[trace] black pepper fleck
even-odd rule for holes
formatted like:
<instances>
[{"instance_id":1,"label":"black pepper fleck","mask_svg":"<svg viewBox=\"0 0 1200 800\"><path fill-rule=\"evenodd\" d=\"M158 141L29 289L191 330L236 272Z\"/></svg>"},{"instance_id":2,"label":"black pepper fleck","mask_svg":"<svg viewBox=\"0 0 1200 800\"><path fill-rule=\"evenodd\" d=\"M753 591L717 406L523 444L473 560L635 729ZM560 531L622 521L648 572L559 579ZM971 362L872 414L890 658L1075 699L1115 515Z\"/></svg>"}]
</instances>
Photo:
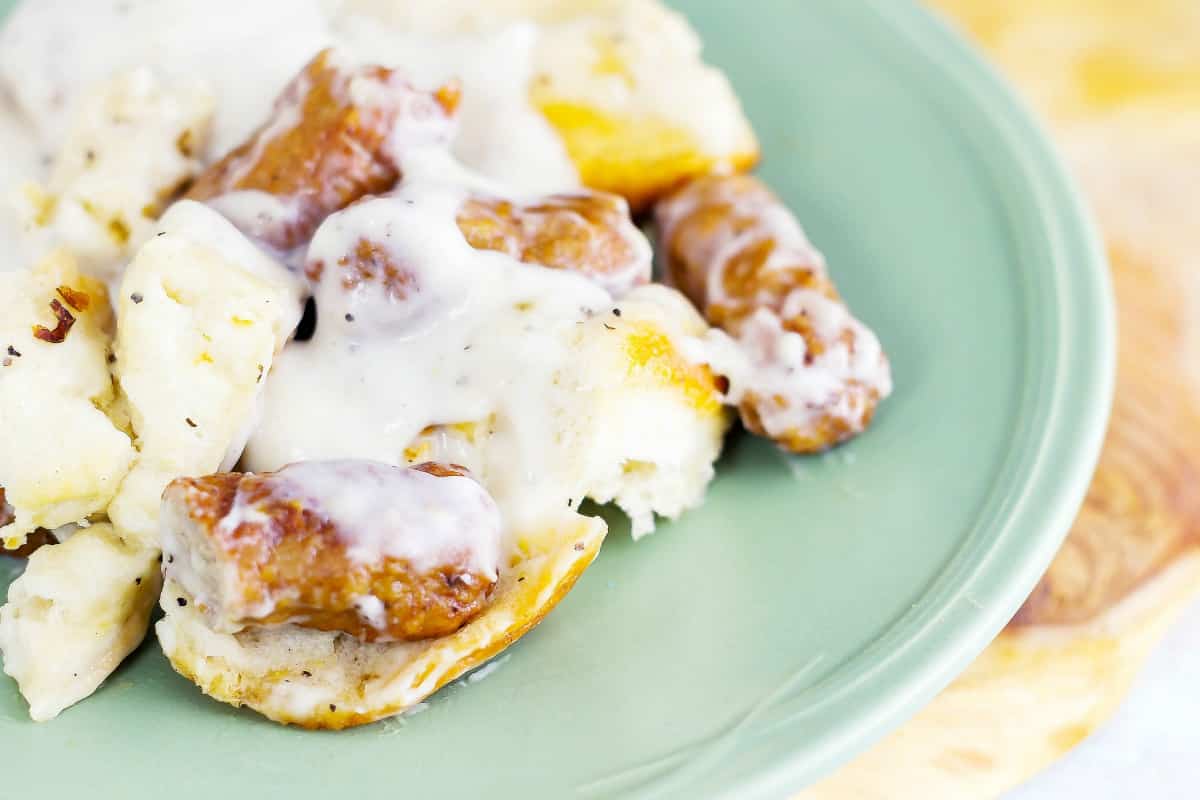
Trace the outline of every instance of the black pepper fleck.
<instances>
[{"instance_id":1,"label":"black pepper fleck","mask_svg":"<svg viewBox=\"0 0 1200 800\"><path fill-rule=\"evenodd\" d=\"M195 423L190 417L186 417L185 420L188 425L193 428L197 428L197 423Z\"/></svg>"},{"instance_id":2,"label":"black pepper fleck","mask_svg":"<svg viewBox=\"0 0 1200 800\"><path fill-rule=\"evenodd\" d=\"M142 578L141 577L137 577L136 579L135 577L135 584L139 586L142 582Z\"/></svg>"},{"instance_id":3,"label":"black pepper fleck","mask_svg":"<svg viewBox=\"0 0 1200 800\"><path fill-rule=\"evenodd\" d=\"M606 323L604 323L604 327L609 330L612 331L616 329L612 326L611 326Z\"/></svg>"},{"instance_id":4,"label":"black pepper fleck","mask_svg":"<svg viewBox=\"0 0 1200 800\"><path fill-rule=\"evenodd\" d=\"M264 374L264 367L262 364L258 364L258 374L256 379L256 383L260 383L262 381Z\"/></svg>"},{"instance_id":5,"label":"black pepper fleck","mask_svg":"<svg viewBox=\"0 0 1200 800\"><path fill-rule=\"evenodd\" d=\"M183 607L187 606L187 600L182 597L177 597L177 602L178 606Z\"/></svg>"},{"instance_id":6,"label":"black pepper fleck","mask_svg":"<svg viewBox=\"0 0 1200 800\"><path fill-rule=\"evenodd\" d=\"M173 563L174 559L173 555L169 555L167 558L167 563ZM160 562L161 560L161 555L160 557Z\"/></svg>"},{"instance_id":7,"label":"black pepper fleck","mask_svg":"<svg viewBox=\"0 0 1200 800\"><path fill-rule=\"evenodd\" d=\"M329 704L329 708L331 712L335 712L336 710L336 705L334 704Z\"/></svg>"},{"instance_id":8,"label":"black pepper fleck","mask_svg":"<svg viewBox=\"0 0 1200 800\"><path fill-rule=\"evenodd\" d=\"M21 357L21 353L14 348L12 345L7 347L7 351L8 355L16 357Z\"/></svg>"},{"instance_id":9,"label":"black pepper fleck","mask_svg":"<svg viewBox=\"0 0 1200 800\"><path fill-rule=\"evenodd\" d=\"M573 506L573 498L568 498L567 502L567 506L569 507Z\"/></svg>"},{"instance_id":10,"label":"black pepper fleck","mask_svg":"<svg viewBox=\"0 0 1200 800\"><path fill-rule=\"evenodd\" d=\"M307 670L303 670L302 672L302 676L307 677L312 677L312 673L311 672Z\"/></svg>"},{"instance_id":11,"label":"black pepper fleck","mask_svg":"<svg viewBox=\"0 0 1200 800\"><path fill-rule=\"evenodd\" d=\"M619 308L614 308L612 311L613 315L620 317L622 312Z\"/></svg>"},{"instance_id":12,"label":"black pepper fleck","mask_svg":"<svg viewBox=\"0 0 1200 800\"><path fill-rule=\"evenodd\" d=\"M156 233L156 237L160 237L166 235L166 231L161 231Z\"/></svg>"},{"instance_id":13,"label":"black pepper fleck","mask_svg":"<svg viewBox=\"0 0 1200 800\"><path fill-rule=\"evenodd\" d=\"M135 292L130 295L131 301L136 304L142 303L144 298L140 293Z\"/></svg>"},{"instance_id":14,"label":"black pepper fleck","mask_svg":"<svg viewBox=\"0 0 1200 800\"><path fill-rule=\"evenodd\" d=\"M345 316L345 320L348 322L354 322L355 318L353 314L351 313L346 313Z\"/></svg>"},{"instance_id":15,"label":"black pepper fleck","mask_svg":"<svg viewBox=\"0 0 1200 800\"><path fill-rule=\"evenodd\" d=\"M517 582L524 582L525 580L525 576L520 576L522 577L519 577Z\"/></svg>"}]
</instances>

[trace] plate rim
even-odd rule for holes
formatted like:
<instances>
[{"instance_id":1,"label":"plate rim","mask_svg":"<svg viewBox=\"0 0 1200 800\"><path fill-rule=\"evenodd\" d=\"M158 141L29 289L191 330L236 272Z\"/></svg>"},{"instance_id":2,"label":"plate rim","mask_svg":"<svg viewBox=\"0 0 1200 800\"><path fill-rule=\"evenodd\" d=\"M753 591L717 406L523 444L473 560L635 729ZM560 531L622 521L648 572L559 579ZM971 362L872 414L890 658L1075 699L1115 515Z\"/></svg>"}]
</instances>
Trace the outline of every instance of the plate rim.
<instances>
[{"instance_id":1,"label":"plate rim","mask_svg":"<svg viewBox=\"0 0 1200 800\"><path fill-rule=\"evenodd\" d=\"M1086 204L1056 152L1052 140L1024 102L979 52L938 14L912 0L868 0L856 8L904 40L903 47L928 70L942 74L966 103L986 114L1010 146L999 155L1010 162L1024 161L1026 177L1047 212L1040 217L1057 257L1053 266L1060 297L1069 292L1080 298L1077 309L1060 303L1056 323L1069 336L1059 347L1050 414L1038 448L1038 468L1044 472L1050 451L1061 474L1040 483L1032 476L1020 487L1018 502L1004 523L1007 532L1025 525L1030 532L998 540L954 594L963 601L946 606L915 635L888 655L886 663L822 705L821 715L837 719L815 740L792 741L789 752L774 758L752 778L717 785L689 782L683 789L724 798L772 798L795 791L830 772L903 723L965 668L1004 626L1040 578L1070 528L1090 482L1107 427L1115 380L1116 323L1110 276L1102 242ZM0 1L0 25L15 3ZM832 13L847 14L840 4L831 4ZM898 616L880 636L902 624ZM782 728L767 735L787 734Z\"/></svg>"},{"instance_id":2,"label":"plate rim","mask_svg":"<svg viewBox=\"0 0 1200 800\"><path fill-rule=\"evenodd\" d=\"M954 600L888 656L888 669L877 669L822 705L821 716L835 720L816 741L794 742L789 753L751 779L717 790L716 798L772 798L796 791L828 775L905 722L959 675L1002 630L1045 572L1073 523L1092 479L1107 429L1115 386L1116 360L1115 305L1107 256L1094 216L1043 124L1019 94L975 46L941 14L914 1L868 0L860 8L905 41L903 47L930 72L939 73L954 92L989 118L989 125L1006 146L1002 157L1017 164L1039 207L1042 232L1055 256L1053 264L1059 345L1046 427L1040 432L1034 471L1027 476L1002 527L1005 534L1021 529L1037 533L1001 536L954 592ZM1053 480L1039 480L1052 459L1057 470ZM892 622L880 638L902 624L903 616Z\"/></svg>"}]
</instances>

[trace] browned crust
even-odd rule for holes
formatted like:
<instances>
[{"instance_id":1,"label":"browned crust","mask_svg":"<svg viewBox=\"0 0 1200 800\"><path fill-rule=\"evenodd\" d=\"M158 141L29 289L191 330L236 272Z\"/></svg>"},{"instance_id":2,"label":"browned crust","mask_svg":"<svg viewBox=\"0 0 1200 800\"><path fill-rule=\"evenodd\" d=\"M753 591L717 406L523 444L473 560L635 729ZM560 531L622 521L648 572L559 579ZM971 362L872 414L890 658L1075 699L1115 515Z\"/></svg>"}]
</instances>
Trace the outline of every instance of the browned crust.
<instances>
[{"instance_id":1,"label":"browned crust","mask_svg":"<svg viewBox=\"0 0 1200 800\"><path fill-rule=\"evenodd\" d=\"M50 301L49 306L56 319L56 326L52 329L40 324L32 326L33 336L42 341L53 344L64 342L75 322L75 316L55 297Z\"/></svg>"},{"instance_id":2,"label":"browned crust","mask_svg":"<svg viewBox=\"0 0 1200 800\"><path fill-rule=\"evenodd\" d=\"M539 608L531 609L531 613L517 615L520 622L504 631L502 635L495 638L461 658L439 678L429 694L432 694L457 678L506 649L539 624L573 587L579 578L599 553L599 541L587 555L579 560L558 584L548 601ZM390 707L374 711L368 714L331 712L315 720L294 720L289 722L308 729L323 729L338 730L374 722L393 715L403 709L399 707Z\"/></svg>"},{"instance_id":3,"label":"browned crust","mask_svg":"<svg viewBox=\"0 0 1200 800\"><path fill-rule=\"evenodd\" d=\"M552 571L545 572L537 586L524 582L520 590L525 601L515 611L514 616L517 621L497 636L459 658L439 676L425 698L504 650L539 624L573 587L579 578L598 555L604 536L599 534L589 543L576 544L579 554L569 569L558 581L552 593L545 602L538 604L537 599L554 576ZM401 702L362 713L337 707L323 708L314 716L295 717L277 714L270 715L274 721L311 730L339 730L371 723L392 716L410 707L411 703ZM236 692L231 692L219 681L207 684L181 660L171 659L172 666L181 675L199 686L204 693L219 701L241 706L250 706L265 712L264 706L267 698L264 690L240 685Z\"/></svg>"},{"instance_id":4,"label":"browned crust","mask_svg":"<svg viewBox=\"0 0 1200 800\"><path fill-rule=\"evenodd\" d=\"M77 290L69 286L63 285L57 287L56 291L71 309L80 312L86 311L89 307L91 303L91 296L84 291Z\"/></svg>"}]
</instances>

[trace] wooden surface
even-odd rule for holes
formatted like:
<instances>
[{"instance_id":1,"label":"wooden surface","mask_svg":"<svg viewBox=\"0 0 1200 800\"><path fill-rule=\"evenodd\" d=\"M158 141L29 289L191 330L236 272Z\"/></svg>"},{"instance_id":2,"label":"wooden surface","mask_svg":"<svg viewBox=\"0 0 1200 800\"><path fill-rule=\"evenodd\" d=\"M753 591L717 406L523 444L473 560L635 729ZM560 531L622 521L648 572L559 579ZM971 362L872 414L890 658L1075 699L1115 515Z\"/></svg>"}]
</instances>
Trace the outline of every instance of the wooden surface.
<instances>
[{"instance_id":1,"label":"wooden surface","mask_svg":"<svg viewBox=\"0 0 1200 800\"><path fill-rule=\"evenodd\" d=\"M935 4L983 46L1046 120L1093 206L1108 244L1118 308L1119 341L1117 391L1110 430L1088 498L1062 550L1018 615L971 667L908 724L802 796L822 800L850 798L990 798L1029 778L1082 741L1113 713L1148 654L1183 608L1200 593L1200 1L1177 0L933 0Z\"/></svg>"}]
</instances>

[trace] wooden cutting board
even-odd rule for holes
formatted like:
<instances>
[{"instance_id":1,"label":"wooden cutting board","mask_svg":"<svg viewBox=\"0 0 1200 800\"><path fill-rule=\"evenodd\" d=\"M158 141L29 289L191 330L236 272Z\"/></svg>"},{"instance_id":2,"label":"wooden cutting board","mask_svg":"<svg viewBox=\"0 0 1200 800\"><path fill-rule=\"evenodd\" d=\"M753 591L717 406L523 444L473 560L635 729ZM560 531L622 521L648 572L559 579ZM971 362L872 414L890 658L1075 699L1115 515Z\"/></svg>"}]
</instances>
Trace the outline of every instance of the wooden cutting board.
<instances>
[{"instance_id":1,"label":"wooden cutting board","mask_svg":"<svg viewBox=\"0 0 1200 800\"><path fill-rule=\"evenodd\" d=\"M1200 593L1200 1L1185 0L932 0L933 4L978 41L1043 116L1093 206L1108 244L1118 309L1119 341L1117 391L1108 437L1087 500L1061 552L1016 617L970 668L909 723L802 796L816 800L993 797L1030 777L1076 746L1112 714L1146 657L1181 610Z\"/></svg>"}]
</instances>

